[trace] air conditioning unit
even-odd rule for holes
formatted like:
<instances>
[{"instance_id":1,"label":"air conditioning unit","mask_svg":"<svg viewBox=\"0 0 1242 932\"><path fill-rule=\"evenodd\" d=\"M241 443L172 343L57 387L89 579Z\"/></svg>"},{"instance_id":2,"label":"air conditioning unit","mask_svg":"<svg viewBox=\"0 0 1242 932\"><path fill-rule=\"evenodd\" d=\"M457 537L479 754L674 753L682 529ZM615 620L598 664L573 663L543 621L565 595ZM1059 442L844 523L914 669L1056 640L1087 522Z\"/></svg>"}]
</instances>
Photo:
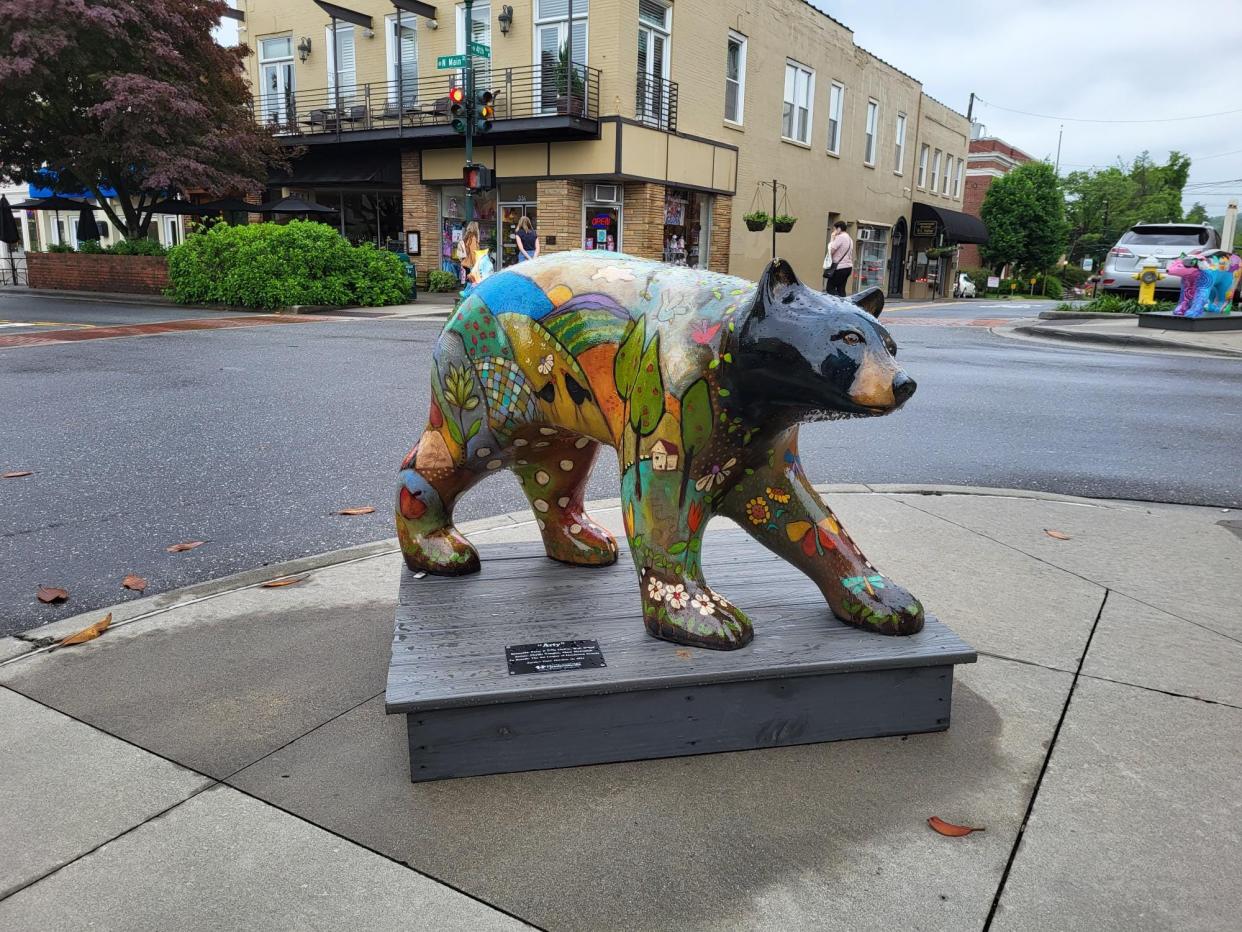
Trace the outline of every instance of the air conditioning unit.
<instances>
[{"instance_id":1,"label":"air conditioning unit","mask_svg":"<svg viewBox=\"0 0 1242 932\"><path fill-rule=\"evenodd\" d=\"M864 226L859 228L858 233L858 240L872 240L874 237L874 228Z\"/></svg>"},{"instance_id":2,"label":"air conditioning unit","mask_svg":"<svg viewBox=\"0 0 1242 932\"><path fill-rule=\"evenodd\" d=\"M612 204L619 203L621 199L620 185L610 184L598 184L594 186L594 202Z\"/></svg>"}]
</instances>

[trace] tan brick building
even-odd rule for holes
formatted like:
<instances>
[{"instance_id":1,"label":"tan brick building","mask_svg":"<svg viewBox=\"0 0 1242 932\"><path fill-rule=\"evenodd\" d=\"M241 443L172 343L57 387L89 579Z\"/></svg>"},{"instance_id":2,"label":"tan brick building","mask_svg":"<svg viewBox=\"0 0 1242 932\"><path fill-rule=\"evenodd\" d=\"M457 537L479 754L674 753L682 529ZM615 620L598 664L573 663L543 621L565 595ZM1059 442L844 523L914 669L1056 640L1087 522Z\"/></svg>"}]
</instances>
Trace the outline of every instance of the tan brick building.
<instances>
[{"instance_id":1,"label":"tan brick building","mask_svg":"<svg viewBox=\"0 0 1242 932\"><path fill-rule=\"evenodd\" d=\"M454 270L453 245L466 220L463 139L452 127L449 93L462 74L437 58L466 52L469 37L490 49L490 59L476 59L477 84L494 92L496 113L491 130L475 140L474 160L495 170L498 185L469 206L502 266L517 259L511 233L522 214L532 217L545 251L599 247L756 278L772 251L772 231L750 233L742 216L753 209L771 210L770 180L778 181L778 210L798 217L793 232L777 235L777 249L808 283L819 284L829 228L835 219L847 220L857 243L855 286L920 297L942 290L951 273L953 239L962 236L962 183L969 126L965 117L924 94L918 81L856 45L852 31L801 0L774 0L759 7L736 0L518 0L511 4L476 2L468 31L463 6L403 0L241 0L242 38L250 46L256 117L304 155L272 186L337 208L345 235L410 248L419 271Z\"/></svg>"}]
</instances>

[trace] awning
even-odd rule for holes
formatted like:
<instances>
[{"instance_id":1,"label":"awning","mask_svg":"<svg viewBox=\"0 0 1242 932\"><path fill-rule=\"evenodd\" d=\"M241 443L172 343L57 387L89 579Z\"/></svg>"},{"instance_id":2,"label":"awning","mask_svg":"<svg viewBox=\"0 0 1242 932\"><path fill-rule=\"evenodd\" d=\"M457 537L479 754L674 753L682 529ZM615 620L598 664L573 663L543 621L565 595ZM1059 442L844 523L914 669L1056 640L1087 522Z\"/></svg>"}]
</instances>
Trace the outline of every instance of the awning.
<instances>
[{"instance_id":1,"label":"awning","mask_svg":"<svg viewBox=\"0 0 1242 932\"><path fill-rule=\"evenodd\" d=\"M347 152L334 151L336 147L328 147L322 151L311 150L291 161L289 171L273 171L269 177L269 185L297 187L346 185L347 186L401 188L400 155L394 150Z\"/></svg>"},{"instance_id":2,"label":"awning","mask_svg":"<svg viewBox=\"0 0 1242 932\"><path fill-rule=\"evenodd\" d=\"M988 242L989 238L987 228L980 219L972 215L938 206L930 205L914 201L912 213L912 224L916 229L919 222L936 222L943 228L945 237L949 242L982 244Z\"/></svg>"},{"instance_id":3,"label":"awning","mask_svg":"<svg viewBox=\"0 0 1242 932\"><path fill-rule=\"evenodd\" d=\"M356 11L322 0L313 0L316 4L334 20L340 20L369 29L373 28L372 19L370 15Z\"/></svg>"}]
</instances>

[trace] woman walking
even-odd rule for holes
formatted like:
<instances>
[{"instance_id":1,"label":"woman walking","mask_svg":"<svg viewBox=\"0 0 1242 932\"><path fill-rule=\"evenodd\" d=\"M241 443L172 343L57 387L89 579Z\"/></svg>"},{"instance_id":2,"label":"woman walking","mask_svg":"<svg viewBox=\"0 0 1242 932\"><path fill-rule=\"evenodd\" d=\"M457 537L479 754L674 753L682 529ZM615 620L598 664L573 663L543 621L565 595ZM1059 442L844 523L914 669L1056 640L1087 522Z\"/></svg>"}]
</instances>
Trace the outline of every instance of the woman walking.
<instances>
[{"instance_id":1,"label":"woman walking","mask_svg":"<svg viewBox=\"0 0 1242 932\"><path fill-rule=\"evenodd\" d=\"M479 247L479 227L477 221L470 221L466 226L459 242L460 260L463 277L466 283L470 283L470 277L476 261L476 257Z\"/></svg>"},{"instance_id":2,"label":"woman walking","mask_svg":"<svg viewBox=\"0 0 1242 932\"><path fill-rule=\"evenodd\" d=\"M838 220L833 225L833 232L823 264L825 284L825 292L830 295L845 297L845 290L853 270L854 252L854 244L847 231L846 222Z\"/></svg>"},{"instance_id":3,"label":"woman walking","mask_svg":"<svg viewBox=\"0 0 1242 932\"><path fill-rule=\"evenodd\" d=\"M513 236L517 246L518 254L518 263L539 257L540 252L538 234L533 228L530 218L524 215L518 221L516 230Z\"/></svg>"}]
</instances>

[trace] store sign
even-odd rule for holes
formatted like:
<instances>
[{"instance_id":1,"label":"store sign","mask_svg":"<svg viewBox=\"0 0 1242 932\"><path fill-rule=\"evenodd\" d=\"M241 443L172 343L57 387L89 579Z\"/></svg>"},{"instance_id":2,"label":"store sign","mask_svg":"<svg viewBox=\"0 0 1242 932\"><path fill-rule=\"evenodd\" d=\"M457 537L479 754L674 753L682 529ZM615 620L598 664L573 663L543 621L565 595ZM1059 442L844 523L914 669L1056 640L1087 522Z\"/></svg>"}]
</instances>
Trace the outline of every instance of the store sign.
<instances>
[{"instance_id":1,"label":"store sign","mask_svg":"<svg viewBox=\"0 0 1242 932\"><path fill-rule=\"evenodd\" d=\"M937 234L937 221L920 221L913 224L913 235L919 237L933 237Z\"/></svg>"},{"instance_id":2,"label":"store sign","mask_svg":"<svg viewBox=\"0 0 1242 932\"><path fill-rule=\"evenodd\" d=\"M995 289L999 288L1000 282L1000 278L997 276L989 276L987 279L987 288L991 289Z\"/></svg>"}]
</instances>

